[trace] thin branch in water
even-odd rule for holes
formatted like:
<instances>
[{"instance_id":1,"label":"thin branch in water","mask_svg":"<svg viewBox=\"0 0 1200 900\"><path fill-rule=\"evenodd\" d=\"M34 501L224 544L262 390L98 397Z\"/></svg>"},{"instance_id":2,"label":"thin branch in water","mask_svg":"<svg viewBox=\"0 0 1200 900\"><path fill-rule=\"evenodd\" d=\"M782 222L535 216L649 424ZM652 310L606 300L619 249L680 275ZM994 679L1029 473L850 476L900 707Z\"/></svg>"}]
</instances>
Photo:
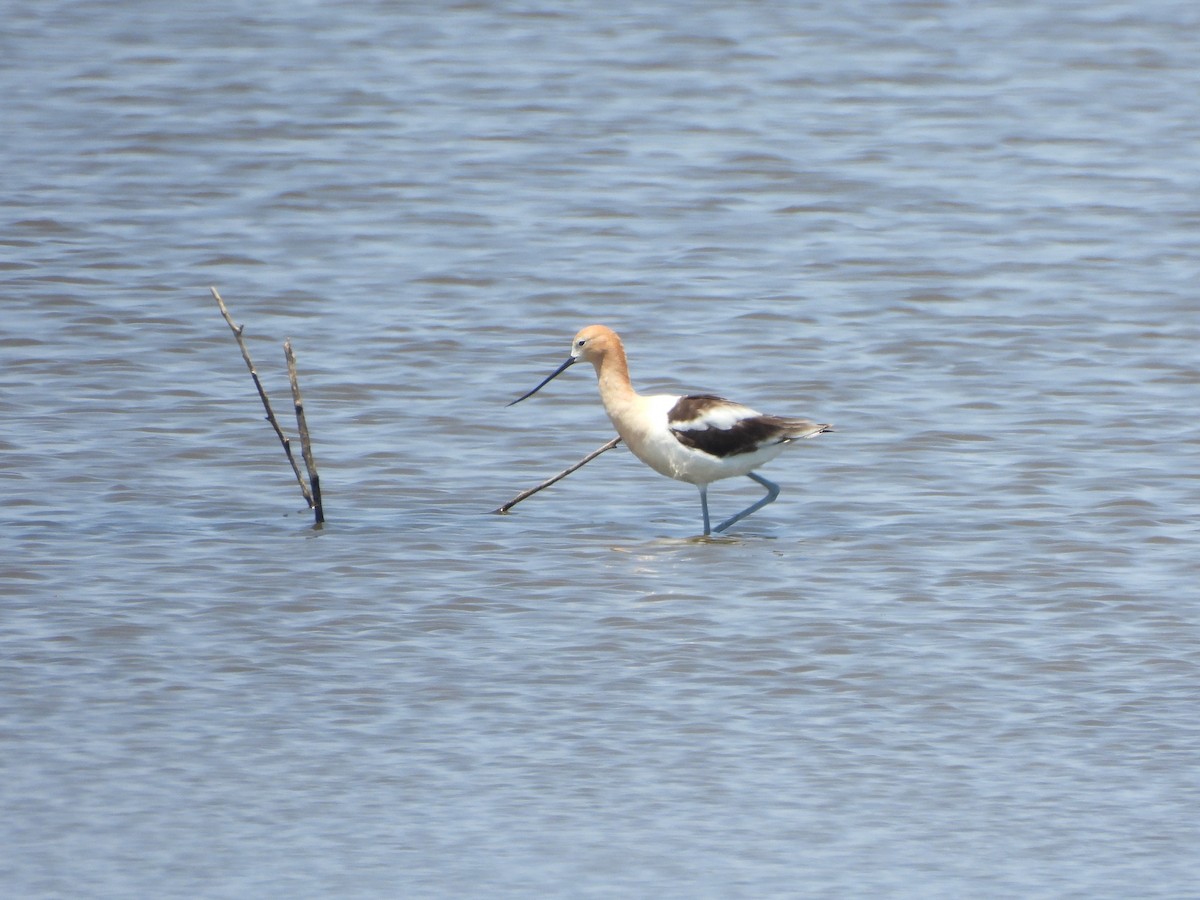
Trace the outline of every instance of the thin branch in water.
<instances>
[{"instance_id":1,"label":"thin branch in water","mask_svg":"<svg viewBox=\"0 0 1200 900\"><path fill-rule=\"evenodd\" d=\"M320 481L312 451L311 441L306 421L298 380L296 363L290 339L285 341L284 348L300 438L303 457L311 486L315 519L317 524L324 523L324 516L320 490Z\"/></svg>"},{"instance_id":2,"label":"thin branch in water","mask_svg":"<svg viewBox=\"0 0 1200 900\"><path fill-rule=\"evenodd\" d=\"M272 426L282 445L309 508L316 508L313 494L306 483L293 454L290 439L285 435L276 418L266 392L263 387L244 340L243 335L244 326L236 325L231 318L223 300L214 286L209 288L218 305L224 318L234 335L241 350L242 356L249 370L266 412L266 417Z\"/></svg>"},{"instance_id":3,"label":"thin branch in water","mask_svg":"<svg viewBox=\"0 0 1200 900\"><path fill-rule=\"evenodd\" d=\"M592 452L579 461L551 478L532 488L524 491L492 512L496 514L507 514L512 507L538 492L552 485L580 468L601 454L617 446L622 439L618 436Z\"/></svg>"}]
</instances>

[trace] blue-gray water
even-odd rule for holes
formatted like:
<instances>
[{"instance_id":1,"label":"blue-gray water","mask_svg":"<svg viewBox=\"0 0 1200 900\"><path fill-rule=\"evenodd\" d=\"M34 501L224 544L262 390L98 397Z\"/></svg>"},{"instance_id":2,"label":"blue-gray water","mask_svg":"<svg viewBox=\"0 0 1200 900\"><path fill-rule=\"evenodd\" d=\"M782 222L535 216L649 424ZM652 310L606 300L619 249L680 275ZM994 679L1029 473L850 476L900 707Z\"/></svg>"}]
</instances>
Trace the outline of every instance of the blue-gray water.
<instances>
[{"instance_id":1,"label":"blue-gray water","mask_svg":"<svg viewBox=\"0 0 1200 900\"><path fill-rule=\"evenodd\" d=\"M0 882L11 897L1188 897L1200 883L1200 438L1195 419L1200 381L1200 8L1191 0L674 4L112 3L8 3L0 43ZM640 389L715 391L763 409L837 424L767 467L784 494L721 541L701 542L698 495L615 450L501 518L487 511L598 446L610 435L589 370L574 369L522 406L503 408L565 358L572 333L594 321L623 333ZM280 344L293 339L330 522L316 531L208 286L223 292L282 416L291 414ZM759 494L745 478L712 487L713 516L726 516Z\"/></svg>"}]
</instances>

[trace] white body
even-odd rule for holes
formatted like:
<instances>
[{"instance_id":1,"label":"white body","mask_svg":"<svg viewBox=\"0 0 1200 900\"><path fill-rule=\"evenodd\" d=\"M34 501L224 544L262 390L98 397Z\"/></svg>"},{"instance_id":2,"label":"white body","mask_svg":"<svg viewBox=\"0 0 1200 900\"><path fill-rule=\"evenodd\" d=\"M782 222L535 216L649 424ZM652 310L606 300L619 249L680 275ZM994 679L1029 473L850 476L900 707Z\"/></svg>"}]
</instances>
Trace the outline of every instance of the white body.
<instances>
[{"instance_id":1,"label":"white body","mask_svg":"<svg viewBox=\"0 0 1200 900\"><path fill-rule=\"evenodd\" d=\"M777 457L787 445L785 440L763 445L751 451L723 457L714 456L683 444L669 426L668 414L680 399L680 395L634 395L628 398L604 398L606 412L618 433L636 457L658 473L677 480L696 485L705 485L720 479L745 475ZM711 411L699 427L729 428L736 421L737 415L732 406ZM756 411L741 406L737 411L746 416L759 416Z\"/></svg>"}]
</instances>

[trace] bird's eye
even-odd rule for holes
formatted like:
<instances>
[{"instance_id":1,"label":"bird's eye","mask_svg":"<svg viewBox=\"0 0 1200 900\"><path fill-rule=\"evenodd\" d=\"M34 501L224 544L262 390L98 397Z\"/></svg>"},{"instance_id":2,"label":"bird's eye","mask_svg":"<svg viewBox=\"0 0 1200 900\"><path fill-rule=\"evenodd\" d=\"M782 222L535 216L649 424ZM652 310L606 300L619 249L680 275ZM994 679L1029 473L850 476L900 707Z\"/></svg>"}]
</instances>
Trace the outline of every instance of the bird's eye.
<instances>
[{"instance_id":1,"label":"bird's eye","mask_svg":"<svg viewBox=\"0 0 1200 900\"><path fill-rule=\"evenodd\" d=\"M587 340L581 339L576 342L576 347L582 348L585 344Z\"/></svg>"}]
</instances>

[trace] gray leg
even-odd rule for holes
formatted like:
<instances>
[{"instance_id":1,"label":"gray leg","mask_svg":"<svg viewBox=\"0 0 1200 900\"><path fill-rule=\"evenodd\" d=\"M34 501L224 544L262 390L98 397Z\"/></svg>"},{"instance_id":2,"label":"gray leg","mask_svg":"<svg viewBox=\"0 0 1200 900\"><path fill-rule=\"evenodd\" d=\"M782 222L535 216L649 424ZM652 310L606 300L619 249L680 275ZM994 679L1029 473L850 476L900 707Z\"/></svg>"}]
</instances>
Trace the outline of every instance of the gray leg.
<instances>
[{"instance_id":1,"label":"gray leg","mask_svg":"<svg viewBox=\"0 0 1200 900\"><path fill-rule=\"evenodd\" d=\"M780 492L780 486L756 473L750 472L747 476L768 490L767 494L761 499L742 511L716 526L715 531L722 532L730 526L755 512L776 499Z\"/></svg>"},{"instance_id":2,"label":"gray leg","mask_svg":"<svg viewBox=\"0 0 1200 900\"><path fill-rule=\"evenodd\" d=\"M704 534L706 537L711 533L710 522L707 500L707 485L698 485L702 503Z\"/></svg>"}]
</instances>

